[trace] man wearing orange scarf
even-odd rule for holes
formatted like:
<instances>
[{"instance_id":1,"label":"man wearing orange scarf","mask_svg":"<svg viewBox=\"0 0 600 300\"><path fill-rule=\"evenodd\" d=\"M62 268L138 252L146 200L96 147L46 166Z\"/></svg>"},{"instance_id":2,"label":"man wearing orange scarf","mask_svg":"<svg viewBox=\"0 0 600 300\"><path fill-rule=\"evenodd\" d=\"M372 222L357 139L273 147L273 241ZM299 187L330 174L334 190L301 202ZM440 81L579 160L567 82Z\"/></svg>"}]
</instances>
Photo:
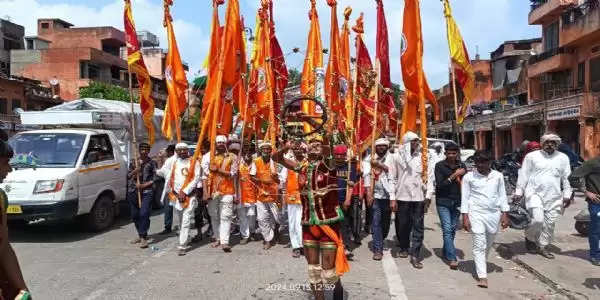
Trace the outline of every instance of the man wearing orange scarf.
<instances>
[{"instance_id":1,"label":"man wearing orange scarf","mask_svg":"<svg viewBox=\"0 0 600 300\"><path fill-rule=\"evenodd\" d=\"M280 163L290 170L296 170L299 174L298 180L300 185L302 209L303 241L305 254L308 264L308 275L312 290L316 299L324 299L324 289L334 288L334 299L343 299L343 290L340 278L349 268L340 231L341 223L345 219L337 197L337 176L333 160L325 160L324 150L327 150L320 136L316 136L309 142L308 161L299 163L283 157L292 147L291 143L288 143L273 155L273 160ZM314 121L307 117L302 121L309 122Z\"/></svg>"}]
</instances>

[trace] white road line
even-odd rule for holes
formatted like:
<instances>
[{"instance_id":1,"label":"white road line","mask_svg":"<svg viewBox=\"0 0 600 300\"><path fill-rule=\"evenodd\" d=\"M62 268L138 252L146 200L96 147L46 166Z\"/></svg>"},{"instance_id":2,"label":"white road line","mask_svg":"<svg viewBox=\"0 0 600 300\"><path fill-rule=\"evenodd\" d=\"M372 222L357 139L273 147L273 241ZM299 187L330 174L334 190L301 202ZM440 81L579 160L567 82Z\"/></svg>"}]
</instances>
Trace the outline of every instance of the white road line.
<instances>
[{"instance_id":1,"label":"white road line","mask_svg":"<svg viewBox=\"0 0 600 300\"><path fill-rule=\"evenodd\" d=\"M408 300L405 288L397 266L394 260L389 251L384 251L383 259L382 264L387 281L388 286L390 295L392 300Z\"/></svg>"}]
</instances>

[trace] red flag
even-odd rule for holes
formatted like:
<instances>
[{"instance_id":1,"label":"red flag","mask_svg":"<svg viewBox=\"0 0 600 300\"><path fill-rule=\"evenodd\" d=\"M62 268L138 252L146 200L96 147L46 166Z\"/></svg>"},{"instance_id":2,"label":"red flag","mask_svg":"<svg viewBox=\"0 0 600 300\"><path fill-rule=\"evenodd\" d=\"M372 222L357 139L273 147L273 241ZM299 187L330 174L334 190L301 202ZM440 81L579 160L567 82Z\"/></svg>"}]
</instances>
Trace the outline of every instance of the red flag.
<instances>
[{"instance_id":1,"label":"red flag","mask_svg":"<svg viewBox=\"0 0 600 300\"><path fill-rule=\"evenodd\" d=\"M380 83L383 89L380 89L380 102L378 106L383 122L384 129L396 128L397 117L397 113L393 97L392 89L392 85L390 73L388 32L384 9L382 0L376 0L377 4L377 23L376 46L376 57L380 62Z\"/></svg>"},{"instance_id":2,"label":"red flag","mask_svg":"<svg viewBox=\"0 0 600 300\"><path fill-rule=\"evenodd\" d=\"M275 34L275 26L273 18L273 2L269 0L270 29L271 33L271 58L272 68L274 75L274 83L275 85L273 101L274 99L274 114L278 116L281 112L282 105L284 101L284 92L288 82L288 71L286 66L284 54Z\"/></svg>"},{"instance_id":3,"label":"red flag","mask_svg":"<svg viewBox=\"0 0 600 300\"><path fill-rule=\"evenodd\" d=\"M141 52L141 47L137 37L134 20L133 19L130 0L125 0L124 23L128 58L127 58L129 69L136 74L136 78L139 86L140 100L140 107L144 124L148 131L149 144L153 145L155 137L155 130L153 125L154 107L154 102L151 97L152 87L152 83Z\"/></svg>"}]
</instances>

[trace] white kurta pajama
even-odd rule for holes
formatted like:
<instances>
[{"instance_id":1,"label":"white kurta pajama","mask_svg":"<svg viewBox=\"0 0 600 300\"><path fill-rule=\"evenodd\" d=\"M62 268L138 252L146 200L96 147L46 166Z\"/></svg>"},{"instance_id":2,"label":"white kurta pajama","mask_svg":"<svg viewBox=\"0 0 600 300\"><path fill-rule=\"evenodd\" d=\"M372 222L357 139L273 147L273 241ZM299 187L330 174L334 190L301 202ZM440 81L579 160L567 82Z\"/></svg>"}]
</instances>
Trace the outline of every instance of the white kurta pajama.
<instances>
[{"instance_id":1,"label":"white kurta pajama","mask_svg":"<svg viewBox=\"0 0 600 300\"><path fill-rule=\"evenodd\" d=\"M200 164L197 163L195 167L195 176L185 188L184 185L190 168L191 158L183 159L178 157L176 158L167 160L161 169L157 171L157 175L165 178L166 182L165 187L170 193L171 191L177 196L181 190L185 195L190 195L189 205L185 209L179 201L170 203L174 206L174 219L176 224L179 224L180 229L179 238L179 248L184 249L188 247L189 235L192 220L194 216L194 211L197 205L197 201L196 196L192 194L201 178ZM171 178L173 178L172 187L171 184Z\"/></svg>"},{"instance_id":2,"label":"white kurta pajama","mask_svg":"<svg viewBox=\"0 0 600 300\"><path fill-rule=\"evenodd\" d=\"M279 198L279 195L275 195L275 201L271 202L260 202L260 196L257 195L256 210L258 223L260 231L263 237L264 241L271 242L275 236L276 225L280 224L280 215L279 208L276 202ZM272 174L279 174L277 166L275 162L271 158L269 163ZM250 176L257 176L257 168L256 164L252 162L249 172Z\"/></svg>"},{"instance_id":3,"label":"white kurta pajama","mask_svg":"<svg viewBox=\"0 0 600 300\"><path fill-rule=\"evenodd\" d=\"M235 184L237 180L238 168L237 158L234 157L230 167L229 176L234 179L234 194L221 194L216 191L210 191L214 194L212 194L207 206L208 211L211 218L211 224L213 228L214 236L222 245L229 245L231 226L235 211L234 203L234 199L237 193L237 184ZM213 186L214 189L218 189L218 186Z\"/></svg>"},{"instance_id":4,"label":"white kurta pajama","mask_svg":"<svg viewBox=\"0 0 600 300\"><path fill-rule=\"evenodd\" d=\"M556 151L551 155L542 150L537 150L526 155L520 172L515 196L525 196L526 206L532 217L531 223L525 231L525 235L528 240L536 243L541 248L545 247L552 242L555 224L561 214L563 205L563 199L571 198L572 190L568 178L571 172L569 159L566 155L560 152Z\"/></svg>"},{"instance_id":5,"label":"white kurta pajama","mask_svg":"<svg viewBox=\"0 0 600 300\"><path fill-rule=\"evenodd\" d=\"M284 201L286 205L287 209L288 227L289 236L292 249L298 249L303 247L302 232L302 226L301 222L302 216L302 204L291 204ZM288 176L288 172L295 172L284 168L284 171L279 173L279 178L281 182L283 187L282 192L285 196L285 189L287 181Z\"/></svg>"},{"instance_id":6,"label":"white kurta pajama","mask_svg":"<svg viewBox=\"0 0 600 300\"><path fill-rule=\"evenodd\" d=\"M503 175L493 169L486 177L475 170L466 174L462 181L462 190L461 213L468 214L473 238L473 255L477 274L479 279L487 278L487 259L497 233L499 229L501 214L509 211L509 207L505 187Z\"/></svg>"}]
</instances>

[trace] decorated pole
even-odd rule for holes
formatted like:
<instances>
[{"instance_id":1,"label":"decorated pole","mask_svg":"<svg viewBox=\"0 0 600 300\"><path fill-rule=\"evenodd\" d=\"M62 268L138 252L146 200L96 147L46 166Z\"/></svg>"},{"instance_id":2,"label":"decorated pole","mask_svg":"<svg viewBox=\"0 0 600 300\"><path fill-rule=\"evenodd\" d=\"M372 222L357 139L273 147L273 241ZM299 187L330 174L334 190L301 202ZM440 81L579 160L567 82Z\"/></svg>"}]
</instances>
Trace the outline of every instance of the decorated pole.
<instances>
[{"instance_id":1,"label":"decorated pole","mask_svg":"<svg viewBox=\"0 0 600 300\"><path fill-rule=\"evenodd\" d=\"M375 87L375 96L374 111L374 115L372 129L371 153L371 160L375 160L375 142L377 137L376 134L377 130L378 114L379 94L380 88L379 89L380 83L380 61L377 59L376 61L377 79ZM371 186L374 191L375 175L374 168L371 168Z\"/></svg>"},{"instance_id":2,"label":"decorated pole","mask_svg":"<svg viewBox=\"0 0 600 300\"><path fill-rule=\"evenodd\" d=\"M132 74L130 68L128 64L128 87L130 99L131 114L132 142L133 145L134 163L136 171L140 167L139 162L137 146L136 127L135 117L134 110L134 100L132 84ZM138 206L140 209L142 205L141 202L141 194L140 190L136 188L137 192L138 200ZM140 183L139 172L135 175L136 177L136 182L138 186Z\"/></svg>"}]
</instances>

